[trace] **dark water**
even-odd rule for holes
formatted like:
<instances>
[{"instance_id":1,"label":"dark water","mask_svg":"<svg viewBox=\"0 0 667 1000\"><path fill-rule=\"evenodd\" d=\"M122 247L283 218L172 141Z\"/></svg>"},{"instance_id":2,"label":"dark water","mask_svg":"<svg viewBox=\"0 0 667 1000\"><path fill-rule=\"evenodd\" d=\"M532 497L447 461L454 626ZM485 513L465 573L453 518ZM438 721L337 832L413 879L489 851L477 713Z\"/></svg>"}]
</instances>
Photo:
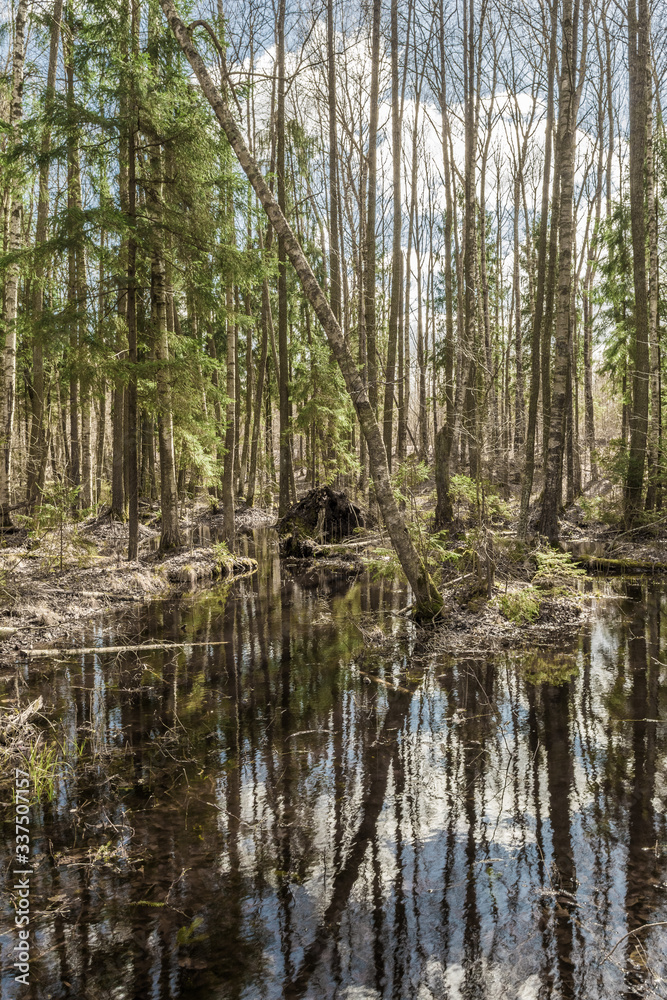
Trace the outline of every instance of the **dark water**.
<instances>
[{"instance_id":1,"label":"dark water","mask_svg":"<svg viewBox=\"0 0 667 1000\"><path fill-rule=\"evenodd\" d=\"M508 652L490 662L426 655L398 612L408 601L400 585L281 569L266 534L259 537L261 572L227 587L107 619L85 638L86 645L185 639L209 644L168 653L82 655L59 663L37 661L19 667L22 705L41 692L62 750L52 798L32 807L33 884L30 987L15 984L8 957L16 942L7 873L2 908L2 997L75 998L391 1000L667 997L667 927L636 928L667 920L666 703L667 590L654 583L605 584L608 593L594 597L594 620L568 651L520 655ZM554 667L570 680L558 687L527 683L524 672ZM3 868L8 872L15 828L3 827ZM389 651L379 647L376 624L397 637Z\"/></svg>"}]
</instances>

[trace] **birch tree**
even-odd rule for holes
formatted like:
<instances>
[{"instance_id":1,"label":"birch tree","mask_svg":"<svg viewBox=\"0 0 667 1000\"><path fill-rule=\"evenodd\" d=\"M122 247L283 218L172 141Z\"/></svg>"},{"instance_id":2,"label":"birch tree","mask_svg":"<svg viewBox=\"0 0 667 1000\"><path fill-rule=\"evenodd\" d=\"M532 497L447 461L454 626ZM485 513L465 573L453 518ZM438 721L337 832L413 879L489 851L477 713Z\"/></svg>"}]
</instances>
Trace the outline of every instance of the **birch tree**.
<instances>
[{"instance_id":1,"label":"birch tree","mask_svg":"<svg viewBox=\"0 0 667 1000\"><path fill-rule=\"evenodd\" d=\"M299 244L247 147L223 96L215 85L202 58L193 43L186 27L180 19L170 0L160 0L161 6L174 35L191 66L242 168L246 174L276 232L283 241L288 256L298 276L307 299L319 319L353 402L367 446L377 501L393 545L415 597L415 613L418 618L433 618L442 608L442 599L412 541L393 494L389 476L387 457L381 432L366 388L334 314Z\"/></svg>"}]
</instances>

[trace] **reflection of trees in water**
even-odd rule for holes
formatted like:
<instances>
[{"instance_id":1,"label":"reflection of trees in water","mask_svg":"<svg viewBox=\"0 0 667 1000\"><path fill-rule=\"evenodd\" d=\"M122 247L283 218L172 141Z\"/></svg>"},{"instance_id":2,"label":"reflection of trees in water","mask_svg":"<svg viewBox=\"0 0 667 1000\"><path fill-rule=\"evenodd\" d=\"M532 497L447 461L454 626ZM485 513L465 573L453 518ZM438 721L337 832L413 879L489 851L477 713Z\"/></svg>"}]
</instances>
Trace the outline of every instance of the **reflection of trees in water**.
<instances>
[{"instance_id":1,"label":"reflection of trees in water","mask_svg":"<svg viewBox=\"0 0 667 1000\"><path fill-rule=\"evenodd\" d=\"M656 855L657 842L653 806L656 770L656 722L658 707L658 670L657 665L660 605L654 593L649 593L645 606L640 603L641 591L632 593L637 603L628 606L627 647L630 690L627 705L629 719L632 763L631 778L627 789L629 793L628 814L629 830L626 866L626 891L627 931L634 931L642 925L656 919L655 912L660 898L665 894L658 889L660 878ZM641 986L646 982L650 961L643 945L644 935L640 934L629 935L625 948L627 997L642 996Z\"/></svg>"},{"instance_id":2,"label":"reflection of trees in water","mask_svg":"<svg viewBox=\"0 0 667 1000\"><path fill-rule=\"evenodd\" d=\"M651 722L665 706L660 673L660 595L624 603L622 616L580 644L581 675L562 687L527 687L514 658L421 664L417 647L409 659L411 695L353 678L349 655L360 642L352 617L384 608L388 628L406 597L397 588L365 579L353 590L341 579L323 587L268 568L240 586L236 595L151 607L135 626L149 634L226 642L163 658L157 652L140 668L129 660L103 669L89 656L57 681L63 701L74 694L67 730L72 740L98 728L117 748L99 769L76 767L65 798L44 809L54 854L88 831L95 843L127 841L134 866L51 867L39 876L42 898L68 894L72 903L45 924L50 981L72 982L81 996L103 997L122 967L128 996L205 997L222 988L226 999L280 993L285 999L342 997L350 984L364 985L381 997L490 997L499 976L509 994L534 975L542 998L636 996L652 983L638 942L651 949L650 931L628 939L615 955L629 972L624 986L614 964L600 960L621 935L659 917L664 870L654 847L665 836L664 821L656 816L657 774L665 771L664 731ZM367 649L371 672L388 665Z\"/></svg>"}]
</instances>

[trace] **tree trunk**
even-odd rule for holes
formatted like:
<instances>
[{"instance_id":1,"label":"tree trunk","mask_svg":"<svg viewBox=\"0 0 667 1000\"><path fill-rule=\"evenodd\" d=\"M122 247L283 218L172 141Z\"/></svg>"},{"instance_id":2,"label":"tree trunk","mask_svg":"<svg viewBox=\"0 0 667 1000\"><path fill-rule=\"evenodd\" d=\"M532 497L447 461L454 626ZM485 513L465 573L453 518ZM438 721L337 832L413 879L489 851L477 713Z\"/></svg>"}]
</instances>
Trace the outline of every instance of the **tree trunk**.
<instances>
[{"instance_id":1,"label":"tree trunk","mask_svg":"<svg viewBox=\"0 0 667 1000\"><path fill-rule=\"evenodd\" d=\"M596 480L598 475L597 465L595 459L595 431L593 397L592 360L593 313L591 304L593 281L593 268L588 268L583 295L583 320L584 330L583 353L584 382L585 420L585 433L586 447L589 453L590 471L591 481Z\"/></svg>"},{"instance_id":2,"label":"tree trunk","mask_svg":"<svg viewBox=\"0 0 667 1000\"><path fill-rule=\"evenodd\" d=\"M478 355L478 337L476 329L476 188L475 175L476 153L475 112L474 94L475 90L474 0L464 0L463 23L464 126L465 132L464 215L464 343L468 358L464 400L464 422L468 445L471 477L477 480L481 471L480 463L481 453L478 381L479 376Z\"/></svg>"},{"instance_id":3,"label":"tree trunk","mask_svg":"<svg viewBox=\"0 0 667 1000\"><path fill-rule=\"evenodd\" d=\"M83 235L78 217L82 208L82 195L78 129L72 120L68 137L68 212L74 214L74 219L70 214L69 233L71 243L68 253L68 296L70 300L70 362L72 369L70 373L71 485L81 487L74 507L89 509L92 505L92 476L90 379L88 367L88 352L85 335L85 319L88 294L84 253ZM68 111L74 117L74 30L70 13L69 37L63 47L66 62ZM79 412L81 419L79 428Z\"/></svg>"},{"instance_id":4,"label":"tree trunk","mask_svg":"<svg viewBox=\"0 0 667 1000\"><path fill-rule=\"evenodd\" d=\"M32 311L33 330L32 343L32 413L26 496L29 505L38 504L40 499L39 481L42 477L41 471L46 460L46 439L44 423L44 396L45 390L42 333L40 328L44 303L44 264L39 258L35 263ZM45 125L42 133L37 218L35 233L35 246L40 247L47 238L49 203L49 174L48 153L50 148L51 134L49 116L54 96L63 1L55 0L52 13L48 71L44 101L45 109Z\"/></svg>"},{"instance_id":5,"label":"tree trunk","mask_svg":"<svg viewBox=\"0 0 667 1000\"><path fill-rule=\"evenodd\" d=\"M650 53L649 36L649 16L647 0L628 0L628 58L629 68L630 166L629 170L634 289L635 293L635 316L634 333L631 346L632 370L632 406L630 416L630 441L625 492L625 523L628 528L634 523L641 508L648 422L649 394L649 325L646 262L646 222L644 202L644 190L646 155L646 125L648 117L648 73Z\"/></svg>"},{"instance_id":6,"label":"tree trunk","mask_svg":"<svg viewBox=\"0 0 667 1000\"><path fill-rule=\"evenodd\" d=\"M417 365L419 374L418 399L418 458L424 462L428 462L428 420L426 396L426 361L425 357L423 309L422 278L422 265L421 242L419 230L421 226L421 220L415 217L415 244L417 263L416 283L417 299Z\"/></svg>"},{"instance_id":7,"label":"tree trunk","mask_svg":"<svg viewBox=\"0 0 667 1000\"><path fill-rule=\"evenodd\" d=\"M527 534L529 508L533 484L535 463L535 443L540 385L540 373L542 330L544 311L545 285L547 258L549 202L553 128L555 104L554 90L557 59L557 38L558 30L557 7L558 0L551 0L551 25L548 69L547 110L545 132L545 155L542 188L540 224L538 239L537 286L531 336L531 375L529 405L519 521L517 536L523 540ZM542 392L546 391L543 383Z\"/></svg>"},{"instance_id":8,"label":"tree trunk","mask_svg":"<svg viewBox=\"0 0 667 1000\"><path fill-rule=\"evenodd\" d=\"M522 315L522 310L520 280L520 254L519 231L520 201L520 179L517 171L514 181L514 255L513 280L515 335L515 425L514 458L518 461L519 452L524 442L524 393L522 327L521 321Z\"/></svg>"},{"instance_id":9,"label":"tree trunk","mask_svg":"<svg viewBox=\"0 0 667 1000\"><path fill-rule=\"evenodd\" d=\"M268 338L269 324L271 328L271 339L274 340L269 286L265 277L262 288L261 326L262 332L261 353L258 367L255 394L249 474L246 501L249 506L253 506L257 468L257 459L260 425L262 395L264 390L268 351Z\"/></svg>"},{"instance_id":10,"label":"tree trunk","mask_svg":"<svg viewBox=\"0 0 667 1000\"><path fill-rule=\"evenodd\" d=\"M338 174L337 112L336 107L336 75L334 41L334 0L327 0L327 66L329 129L329 266L330 300L332 311L337 321L341 323L341 291L340 268L339 228Z\"/></svg>"},{"instance_id":11,"label":"tree trunk","mask_svg":"<svg viewBox=\"0 0 667 1000\"><path fill-rule=\"evenodd\" d=\"M287 254L283 238L278 234L278 354L279 428L279 516L283 516L290 505L291 454L289 418L288 313L287 270ZM283 216L286 212L285 158L285 0L278 0L277 43L277 108L276 119L277 153L276 167L278 203Z\"/></svg>"},{"instance_id":12,"label":"tree trunk","mask_svg":"<svg viewBox=\"0 0 667 1000\"><path fill-rule=\"evenodd\" d=\"M77 216L81 208L80 185L80 172L78 146L78 130L74 122L74 78L72 26L73 18L69 11L69 30L63 34L65 66L67 86L67 106L70 123L67 136L67 199L68 221L68 305L69 347L67 358L69 371L70 464L68 470L69 487L81 487L81 459L79 425L79 411L80 387L78 375L81 363L80 350L80 311L86 307L79 299L79 279L77 263L77 244L81 237ZM73 506L79 506L80 496Z\"/></svg>"},{"instance_id":13,"label":"tree trunk","mask_svg":"<svg viewBox=\"0 0 667 1000\"><path fill-rule=\"evenodd\" d=\"M99 401L97 425L96 457L95 468L95 501L99 504L101 499L102 489L102 484L104 473L104 463L106 428L107 393L106 382L103 381Z\"/></svg>"},{"instance_id":14,"label":"tree trunk","mask_svg":"<svg viewBox=\"0 0 667 1000\"><path fill-rule=\"evenodd\" d=\"M452 225L453 219L448 131L447 124L447 107L445 45L445 28L443 0L439 1L439 42L441 79L439 94L442 119L442 140L445 198L444 238L445 242L445 389L446 408L445 422L436 434L435 447L435 476L437 496L435 515L435 529L440 530L453 520L453 510L450 493L450 461L454 426L454 392L453 379L454 349L452 260Z\"/></svg>"},{"instance_id":15,"label":"tree trunk","mask_svg":"<svg viewBox=\"0 0 667 1000\"><path fill-rule=\"evenodd\" d=\"M128 243L127 276L127 318L129 377L126 393L127 415L125 430L125 448L127 468L127 493L129 529L128 546L128 561L136 560L138 553L138 499L137 396L137 347L136 268L137 246L134 231L136 224L136 134L138 127L139 110L137 106L133 78L134 64L131 69L127 150L128 154L128 217L130 232ZM131 20L131 42L130 57L133 64L138 54L138 34L139 30L137 0L130 0Z\"/></svg>"},{"instance_id":16,"label":"tree trunk","mask_svg":"<svg viewBox=\"0 0 667 1000\"><path fill-rule=\"evenodd\" d=\"M398 385L397 404L397 439L396 444L398 465L405 461L407 446L407 416L405 396L406 387L404 355L405 351L404 338L404 300L403 291L405 266L403 251L401 250L399 258L398 303L397 338L397 381Z\"/></svg>"},{"instance_id":17,"label":"tree trunk","mask_svg":"<svg viewBox=\"0 0 667 1000\"><path fill-rule=\"evenodd\" d=\"M234 312L234 301L232 285L228 283L226 293L226 393L227 397L224 464L223 468L222 491L224 535L229 551L233 553L235 536L234 457L235 446L236 374L235 364L236 356L236 326ZM281 461L281 483L282 479L282 459Z\"/></svg>"},{"instance_id":18,"label":"tree trunk","mask_svg":"<svg viewBox=\"0 0 667 1000\"><path fill-rule=\"evenodd\" d=\"M489 433L490 477L497 476L498 444L498 416L491 328L489 282L487 270L487 226L485 197L486 193L486 174L489 149L492 136L496 83L495 68L487 117L487 129L480 171L480 205L479 212L480 242L479 265L482 296L482 310L483 348L486 372L485 387L485 397L487 400Z\"/></svg>"},{"instance_id":19,"label":"tree trunk","mask_svg":"<svg viewBox=\"0 0 667 1000\"><path fill-rule=\"evenodd\" d=\"M91 401L90 387L86 387L82 392L81 401L81 435L82 457L81 482L81 507L85 510L90 510L93 505L93 465L92 442Z\"/></svg>"},{"instance_id":20,"label":"tree trunk","mask_svg":"<svg viewBox=\"0 0 667 1000\"><path fill-rule=\"evenodd\" d=\"M648 443L648 479L646 505L647 510L659 509L661 501L660 486L662 479L660 373L658 317L659 295L658 236L657 224L652 103L650 99L650 77L647 82L648 94L646 177L647 207L647 228L649 255L648 298L649 349L650 357L650 392L651 416Z\"/></svg>"},{"instance_id":21,"label":"tree trunk","mask_svg":"<svg viewBox=\"0 0 667 1000\"><path fill-rule=\"evenodd\" d=\"M3 345L2 364L2 393L0 399L0 523L0 530L11 530L13 526L10 512L12 484L12 443L14 424L15 402L17 334L16 324L18 304L19 264L16 260L6 268L2 322ZM17 147L21 140L19 129L23 111L22 100L23 94L27 0L20 0L16 14L14 39L12 92L10 108L10 124ZM16 182L9 189L9 204L10 208L8 250L13 253L20 249L22 237L21 231L23 208L20 190Z\"/></svg>"},{"instance_id":22,"label":"tree trunk","mask_svg":"<svg viewBox=\"0 0 667 1000\"><path fill-rule=\"evenodd\" d=\"M163 159L160 146L154 141L150 145L150 167L151 181L146 194L147 209L152 221L151 232L152 239L151 256L151 312L152 346L156 362L157 415L160 462L160 489L161 529L159 551L163 553L181 546L178 512L178 499L174 445L172 399L168 367L169 359L167 311L168 307L168 298L162 224L162 178L164 174Z\"/></svg>"},{"instance_id":23,"label":"tree trunk","mask_svg":"<svg viewBox=\"0 0 667 1000\"><path fill-rule=\"evenodd\" d=\"M368 190L363 262L364 272L364 308L367 356L368 386L369 401L375 415L377 415L378 396L378 372L375 298L376 294L376 210L377 188L377 140L379 101L380 29L381 0L373 0L372 46L369 135L368 140Z\"/></svg>"},{"instance_id":24,"label":"tree trunk","mask_svg":"<svg viewBox=\"0 0 667 1000\"><path fill-rule=\"evenodd\" d=\"M414 593L418 618L433 618L442 608L442 600L411 540L405 522L398 509L391 487L386 453L379 426L357 366L334 315L295 236L249 152L223 98L215 86L201 57L193 45L185 26L180 20L170 0L160 0L162 8L176 38L188 60L240 163L278 235L283 239L287 254L301 282L305 294L319 319L352 399L368 449L377 500L399 560Z\"/></svg>"},{"instance_id":25,"label":"tree trunk","mask_svg":"<svg viewBox=\"0 0 667 1000\"><path fill-rule=\"evenodd\" d=\"M124 461L123 451L124 435L124 414L125 410L124 399L125 392L122 378L119 374L115 380L112 395L112 488L110 518L114 520L123 521L125 514ZM125 310L120 313L123 319ZM119 355L126 354L122 350Z\"/></svg>"},{"instance_id":26,"label":"tree trunk","mask_svg":"<svg viewBox=\"0 0 667 1000\"><path fill-rule=\"evenodd\" d=\"M558 225L559 258L558 271L558 293L556 313L555 348L548 444L548 455L539 531L553 541L558 539L558 517L562 492L562 468L564 444L567 384L570 353L570 335L573 226L573 210L575 139L577 112L577 89L575 75L575 43L573 28L572 0L563 0L562 17L562 52L557 143L560 172L560 207Z\"/></svg>"},{"instance_id":27,"label":"tree trunk","mask_svg":"<svg viewBox=\"0 0 667 1000\"><path fill-rule=\"evenodd\" d=\"M558 239L559 233L561 180L560 175L560 150L557 136L554 152L554 169L552 185L551 215L548 260L545 289L544 319L541 340L542 429L543 441L543 451L542 458L545 477L548 463L548 449L551 415L552 376L551 367L551 344L553 333L555 297L558 266Z\"/></svg>"},{"instance_id":28,"label":"tree trunk","mask_svg":"<svg viewBox=\"0 0 667 1000\"><path fill-rule=\"evenodd\" d=\"M402 296L401 273L402 200L401 195L401 122L399 102L398 41L398 0L391 0L391 68L392 90L392 193L393 204L391 293L388 332L387 360L383 418L383 436L390 472L392 464L393 432L393 412L400 301Z\"/></svg>"}]
</instances>

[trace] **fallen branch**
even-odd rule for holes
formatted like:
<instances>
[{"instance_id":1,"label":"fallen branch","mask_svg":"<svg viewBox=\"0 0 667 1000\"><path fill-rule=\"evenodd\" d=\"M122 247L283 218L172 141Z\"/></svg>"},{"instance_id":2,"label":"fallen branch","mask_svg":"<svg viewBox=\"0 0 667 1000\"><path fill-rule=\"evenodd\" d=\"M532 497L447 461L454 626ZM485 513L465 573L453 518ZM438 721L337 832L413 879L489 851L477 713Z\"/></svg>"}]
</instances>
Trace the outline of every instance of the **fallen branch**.
<instances>
[{"instance_id":1,"label":"fallen branch","mask_svg":"<svg viewBox=\"0 0 667 1000\"><path fill-rule=\"evenodd\" d=\"M470 572L462 575L458 577L453 580L445 582L445 586L450 587L463 582L478 575L474 572Z\"/></svg>"},{"instance_id":2,"label":"fallen branch","mask_svg":"<svg viewBox=\"0 0 667 1000\"><path fill-rule=\"evenodd\" d=\"M667 926L667 921L660 921L658 922L646 923L633 930L630 931L620 938L608 954L604 956L603 962L609 960L614 952L623 941L639 932L649 928L656 927Z\"/></svg>"},{"instance_id":3,"label":"fallen branch","mask_svg":"<svg viewBox=\"0 0 667 1000\"><path fill-rule=\"evenodd\" d=\"M345 553L339 551L347 549L354 550L377 545L382 541L381 536L377 536L359 541L353 542L317 543L316 548L316 553L321 551L344 555Z\"/></svg>"},{"instance_id":4,"label":"fallen branch","mask_svg":"<svg viewBox=\"0 0 667 1000\"><path fill-rule=\"evenodd\" d=\"M186 646L199 647L225 645L227 641L193 642L186 641L179 643L148 643L133 645L58 648L54 649L33 649L20 651L29 658L39 658L71 656L86 654L91 654L135 652L162 650L182 649Z\"/></svg>"},{"instance_id":5,"label":"fallen branch","mask_svg":"<svg viewBox=\"0 0 667 1000\"><path fill-rule=\"evenodd\" d=\"M370 681L374 682L379 685L384 685L387 689L407 694L412 694L413 692L406 688L401 686L397 686L375 675L370 674L364 671L360 670L359 673Z\"/></svg>"},{"instance_id":6,"label":"fallen branch","mask_svg":"<svg viewBox=\"0 0 667 1000\"><path fill-rule=\"evenodd\" d=\"M23 711L18 714L5 719L0 719L0 737L4 738L19 730L28 722L31 717L40 712L43 706L43 699L41 694L37 699L30 703Z\"/></svg>"}]
</instances>

